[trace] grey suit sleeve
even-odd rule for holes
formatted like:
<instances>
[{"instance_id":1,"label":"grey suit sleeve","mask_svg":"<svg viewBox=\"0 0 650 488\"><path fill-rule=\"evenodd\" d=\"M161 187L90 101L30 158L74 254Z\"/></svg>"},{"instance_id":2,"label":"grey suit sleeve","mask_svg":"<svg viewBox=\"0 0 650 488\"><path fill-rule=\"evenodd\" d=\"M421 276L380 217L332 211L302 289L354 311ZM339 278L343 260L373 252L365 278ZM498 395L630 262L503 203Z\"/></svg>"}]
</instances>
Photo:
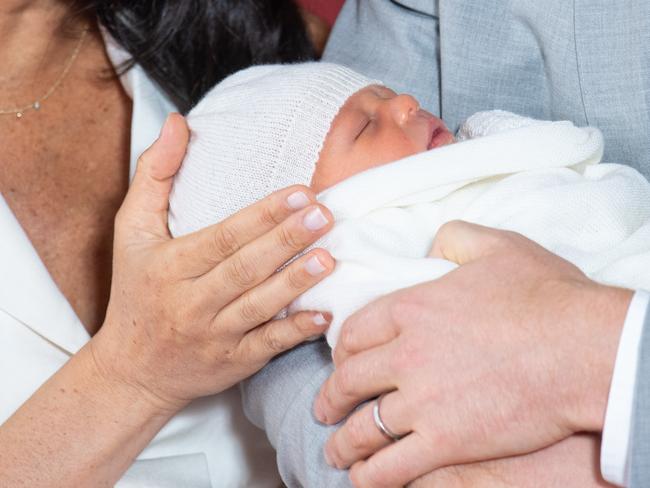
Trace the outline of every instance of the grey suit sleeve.
<instances>
[{"instance_id":1,"label":"grey suit sleeve","mask_svg":"<svg viewBox=\"0 0 650 488\"><path fill-rule=\"evenodd\" d=\"M315 420L312 413L312 404L318 391L333 369L330 349L323 340L302 345L270 362L261 372L243 383L242 390L245 413L250 420L259 427L265 430L270 441L276 450L279 470L282 478L288 487L344 487L351 486L346 471L335 470L327 465L323 456L323 447L333 428L324 426Z\"/></svg>"},{"instance_id":2,"label":"grey suit sleeve","mask_svg":"<svg viewBox=\"0 0 650 488\"><path fill-rule=\"evenodd\" d=\"M381 80L387 86L399 92L413 94L424 108L436 115L440 114L438 52L438 30L437 1L431 0L347 0L335 25L323 57L325 61L341 64L373 78Z\"/></svg>"},{"instance_id":3,"label":"grey suit sleeve","mask_svg":"<svg viewBox=\"0 0 650 488\"><path fill-rule=\"evenodd\" d=\"M631 488L645 488L650 486L650 305L643 330L637 375L637 387L636 385L631 455Z\"/></svg>"}]
</instances>

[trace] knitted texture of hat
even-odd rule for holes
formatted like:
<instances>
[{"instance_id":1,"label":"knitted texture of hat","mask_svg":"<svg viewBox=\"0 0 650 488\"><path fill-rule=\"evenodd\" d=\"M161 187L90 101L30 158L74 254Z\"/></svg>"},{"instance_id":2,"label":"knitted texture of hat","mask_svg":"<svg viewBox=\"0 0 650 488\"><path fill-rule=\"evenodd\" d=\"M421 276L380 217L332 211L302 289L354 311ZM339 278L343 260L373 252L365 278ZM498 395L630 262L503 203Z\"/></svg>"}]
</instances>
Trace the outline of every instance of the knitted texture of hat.
<instances>
[{"instance_id":1,"label":"knitted texture of hat","mask_svg":"<svg viewBox=\"0 0 650 488\"><path fill-rule=\"evenodd\" d=\"M229 77L212 89L190 113L187 118L192 134L185 160L175 180L170 198L169 227L173 236L180 236L221 221L245 207L282 188L295 184L310 184L318 157L333 120L348 98L364 87L381 83L363 76L347 68L335 64L311 62L299 64L258 66L241 71Z\"/></svg>"}]
</instances>

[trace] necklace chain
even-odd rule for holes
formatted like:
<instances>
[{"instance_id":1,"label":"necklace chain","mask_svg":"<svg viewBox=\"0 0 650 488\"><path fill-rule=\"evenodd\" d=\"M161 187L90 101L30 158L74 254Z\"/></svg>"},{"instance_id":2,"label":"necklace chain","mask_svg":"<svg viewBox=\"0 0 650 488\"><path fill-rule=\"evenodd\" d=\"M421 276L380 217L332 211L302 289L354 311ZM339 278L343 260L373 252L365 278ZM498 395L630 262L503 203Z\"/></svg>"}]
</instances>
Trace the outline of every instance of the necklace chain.
<instances>
[{"instance_id":1,"label":"necklace chain","mask_svg":"<svg viewBox=\"0 0 650 488\"><path fill-rule=\"evenodd\" d=\"M45 94L38 98L33 102L24 106L7 109L0 109L0 115L15 115L18 119L22 118L25 112L32 110L37 111L41 108L43 102L50 98L60 86L68 74L80 52L89 29L87 26L83 31L72 54L68 59L64 68L58 77Z\"/></svg>"}]
</instances>

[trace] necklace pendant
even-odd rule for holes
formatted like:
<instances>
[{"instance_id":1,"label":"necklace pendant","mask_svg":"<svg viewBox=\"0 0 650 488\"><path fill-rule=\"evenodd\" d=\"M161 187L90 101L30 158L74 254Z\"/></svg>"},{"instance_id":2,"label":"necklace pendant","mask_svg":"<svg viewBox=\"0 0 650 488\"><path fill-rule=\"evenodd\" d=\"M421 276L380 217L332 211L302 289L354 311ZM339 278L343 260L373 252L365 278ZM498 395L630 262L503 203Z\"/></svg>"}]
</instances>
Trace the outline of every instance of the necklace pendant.
<instances>
[{"instance_id":1,"label":"necklace pendant","mask_svg":"<svg viewBox=\"0 0 650 488\"><path fill-rule=\"evenodd\" d=\"M41 107L40 101L36 101L33 105L33 109L38 111Z\"/></svg>"},{"instance_id":2,"label":"necklace pendant","mask_svg":"<svg viewBox=\"0 0 650 488\"><path fill-rule=\"evenodd\" d=\"M23 117L23 113L21 112L17 112L16 115L17 118L19 119Z\"/></svg>"}]
</instances>

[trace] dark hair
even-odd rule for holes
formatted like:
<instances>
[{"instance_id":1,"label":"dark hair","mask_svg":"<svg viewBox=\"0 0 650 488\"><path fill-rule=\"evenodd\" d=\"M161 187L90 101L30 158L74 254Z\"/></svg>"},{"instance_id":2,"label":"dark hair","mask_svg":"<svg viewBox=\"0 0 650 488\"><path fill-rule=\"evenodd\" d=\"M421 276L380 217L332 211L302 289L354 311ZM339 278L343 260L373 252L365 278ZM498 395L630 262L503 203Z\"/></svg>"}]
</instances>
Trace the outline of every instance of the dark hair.
<instances>
[{"instance_id":1,"label":"dark hair","mask_svg":"<svg viewBox=\"0 0 650 488\"><path fill-rule=\"evenodd\" d=\"M121 69L128 69L135 63L139 64L163 90L183 113L189 111L210 88L227 76L241 69L258 64L304 61L314 58L314 51L298 8L292 0L87 0L79 3L96 14L103 27L132 55L132 61Z\"/></svg>"}]
</instances>

